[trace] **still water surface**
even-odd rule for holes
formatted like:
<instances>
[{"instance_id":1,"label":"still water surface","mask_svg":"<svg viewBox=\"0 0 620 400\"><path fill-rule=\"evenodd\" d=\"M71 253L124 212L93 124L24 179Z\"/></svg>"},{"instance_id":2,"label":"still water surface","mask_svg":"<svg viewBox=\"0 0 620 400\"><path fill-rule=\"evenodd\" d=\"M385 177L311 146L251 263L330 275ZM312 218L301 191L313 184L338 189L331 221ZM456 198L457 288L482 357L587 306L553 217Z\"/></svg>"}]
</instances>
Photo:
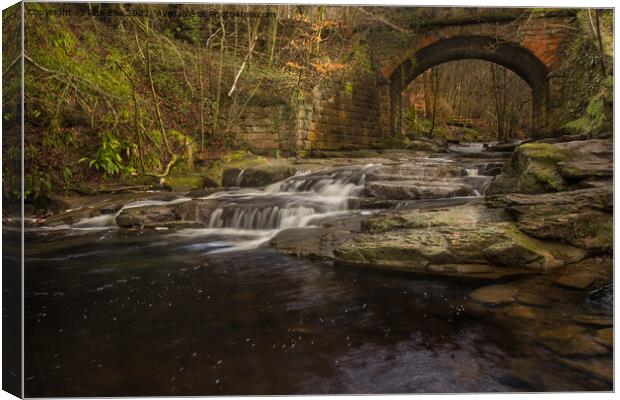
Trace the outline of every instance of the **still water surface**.
<instances>
[{"instance_id":1,"label":"still water surface","mask_svg":"<svg viewBox=\"0 0 620 400\"><path fill-rule=\"evenodd\" d=\"M382 274L287 257L267 248L219 253L231 241L231 237L188 231L177 233L103 229L39 232L27 234L25 323L26 327L25 381L26 396L89 396L367 393L528 391L557 390L611 390L609 385L555 363L522 321L506 322L470 314L467 295L482 283Z\"/></svg>"}]
</instances>

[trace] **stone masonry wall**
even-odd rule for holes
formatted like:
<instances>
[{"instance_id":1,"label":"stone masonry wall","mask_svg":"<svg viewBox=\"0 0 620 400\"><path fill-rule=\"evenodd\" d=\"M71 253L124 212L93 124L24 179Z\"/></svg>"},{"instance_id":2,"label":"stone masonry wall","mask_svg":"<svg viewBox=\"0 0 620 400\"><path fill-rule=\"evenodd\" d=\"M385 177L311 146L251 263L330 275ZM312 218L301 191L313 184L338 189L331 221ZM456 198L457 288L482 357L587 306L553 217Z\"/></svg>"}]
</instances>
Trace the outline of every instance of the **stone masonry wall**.
<instances>
[{"instance_id":1,"label":"stone masonry wall","mask_svg":"<svg viewBox=\"0 0 620 400\"><path fill-rule=\"evenodd\" d=\"M311 152L315 150L333 150L362 149L370 147L372 143L381 138L378 109L379 108L377 87L372 74L367 73L356 77L350 76L335 77L322 81L313 92L313 96L301 106L298 116L298 147L304 152Z\"/></svg>"},{"instance_id":2,"label":"stone masonry wall","mask_svg":"<svg viewBox=\"0 0 620 400\"><path fill-rule=\"evenodd\" d=\"M279 152L284 155L295 153L296 146L295 127L296 121L295 116L295 112L289 104L276 104L278 105L260 106L248 106L239 121L230 128L231 137L235 137L237 141L236 147L244 147L250 149L253 153L260 154L274 155Z\"/></svg>"}]
</instances>

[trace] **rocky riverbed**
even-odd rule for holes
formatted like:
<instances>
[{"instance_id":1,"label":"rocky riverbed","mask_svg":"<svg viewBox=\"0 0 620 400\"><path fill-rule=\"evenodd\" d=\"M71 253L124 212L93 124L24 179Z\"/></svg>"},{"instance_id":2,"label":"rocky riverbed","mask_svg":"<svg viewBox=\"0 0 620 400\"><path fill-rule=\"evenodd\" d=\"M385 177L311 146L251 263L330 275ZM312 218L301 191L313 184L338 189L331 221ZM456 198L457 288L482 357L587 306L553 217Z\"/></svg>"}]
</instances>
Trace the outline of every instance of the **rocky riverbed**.
<instances>
[{"instance_id":1,"label":"rocky riverbed","mask_svg":"<svg viewBox=\"0 0 620 400\"><path fill-rule=\"evenodd\" d=\"M522 335L537 343L537 351L552 358L554 364L566 369L566 376L587 376L596 388L611 388L613 342L611 308L612 301L613 199L613 156L611 139L573 140L567 137L553 141L530 142L519 145L426 145L425 151L401 150L325 153L320 158L277 160L244 168L223 168L218 178L205 179L204 189L180 192L137 192L56 199L56 210L63 211L29 220L28 229L33 235L61 235L65 232L115 231L119 235L161 235L165 242L171 237L202 237L209 254L244 251L272 251L342 268L393 274L404 280L420 280L433 275L470 289L462 305L470 318L492 318L505 326L528 324ZM537 358L524 355L510 361L524 387L545 390L580 388L560 385L561 375L535 374Z\"/></svg>"}]
</instances>

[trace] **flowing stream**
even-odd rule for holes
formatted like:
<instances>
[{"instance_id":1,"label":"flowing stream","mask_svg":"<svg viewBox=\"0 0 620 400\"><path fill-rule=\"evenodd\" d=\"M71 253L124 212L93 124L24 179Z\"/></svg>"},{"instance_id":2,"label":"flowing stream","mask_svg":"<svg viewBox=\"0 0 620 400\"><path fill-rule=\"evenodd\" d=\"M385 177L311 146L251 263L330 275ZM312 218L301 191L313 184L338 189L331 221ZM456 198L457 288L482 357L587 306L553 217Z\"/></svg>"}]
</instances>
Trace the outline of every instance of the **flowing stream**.
<instances>
[{"instance_id":1,"label":"flowing stream","mask_svg":"<svg viewBox=\"0 0 620 400\"><path fill-rule=\"evenodd\" d=\"M128 208L190 201L183 194L171 200L144 199L127 203L120 211L53 228L27 231L25 322L25 396L84 396L369 393L517 391L607 389L607 384L557 364L522 325L517 327L499 321L472 317L466 294L482 284L425 277L414 278L336 267L330 263L290 258L261 245L282 229L296 226L311 229L319 220L344 213L367 213L375 211L355 209L371 181L392 182L386 179L381 165L367 164L326 169L297 175L262 189L233 189L206 196L219 204L211 214L207 228L172 230L126 230L115 227L115 216ZM438 158L413 167L419 172L415 186L432 188L439 179L449 187L469 181L467 192L451 196L467 199L482 195L490 178L484 175L484 165ZM428 172L437 164L458 170L461 176L440 178ZM4 230L5 240L18 240L11 231ZM442 202L445 198L422 198L418 201Z\"/></svg>"}]
</instances>

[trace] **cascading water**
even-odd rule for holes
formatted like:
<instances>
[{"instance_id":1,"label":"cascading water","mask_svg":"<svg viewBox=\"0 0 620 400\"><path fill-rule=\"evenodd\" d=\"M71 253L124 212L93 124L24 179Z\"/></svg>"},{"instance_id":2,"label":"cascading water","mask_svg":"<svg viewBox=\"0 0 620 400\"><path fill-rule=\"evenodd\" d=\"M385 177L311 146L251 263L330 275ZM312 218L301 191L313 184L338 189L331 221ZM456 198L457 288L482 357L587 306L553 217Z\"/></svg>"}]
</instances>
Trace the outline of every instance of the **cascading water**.
<instances>
[{"instance_id":1,"label":"cascading water","mask_svg":"<svg viewBox=\"0 0 620 400\"><path fill-rule=\"evenodd\" d=\"M216 193L205 198L212 199L217 199L220 205L211 215L209 223L209 228L229 228L245 230L272 230L307 226L314 218L347 210L350 197L354 196L362 190L364 185L366 174L375 169L375 165L343 167L297 175L267 187L263 190L253 189L245 189Z\"/></svg>"},{"instance_id":2,"label":"cascading water","mask_svg":"<svg viewBox=\"0 0 620 400\"><path fill-rule=\"evenodd\" d=\"M359 208L361 202L376 199L399 199L408 201L393 203L400 207L422 200L429 201L455 197L474 197L483 195L492 177L480 173L484 164L478 161L456 162L450 159L417 157L403 162L332 167L310 172L301 173L263 188L242 188L220 191L205 197L193 198L176 194L160 194L127 202L113 212L85 218L69 225L62 225L33 229L71 229L76 231L103 230L117 227L117 217L131 209L142 208L155 207L159 210L149 212L174 213L178 203L199 200L207 200L201 212L207 213L197 224L204 227L176 229L167 234L174 236L203 237L210 253L234 249L255 248L268 241L284 229L313 227L321 224L326 218L354 212L367 213L372 211L363 211L357 208L369 209L368 204ZM155 226L155 230L170 230L164 223L163 226Z\"/></svg>"}]
</instances>

